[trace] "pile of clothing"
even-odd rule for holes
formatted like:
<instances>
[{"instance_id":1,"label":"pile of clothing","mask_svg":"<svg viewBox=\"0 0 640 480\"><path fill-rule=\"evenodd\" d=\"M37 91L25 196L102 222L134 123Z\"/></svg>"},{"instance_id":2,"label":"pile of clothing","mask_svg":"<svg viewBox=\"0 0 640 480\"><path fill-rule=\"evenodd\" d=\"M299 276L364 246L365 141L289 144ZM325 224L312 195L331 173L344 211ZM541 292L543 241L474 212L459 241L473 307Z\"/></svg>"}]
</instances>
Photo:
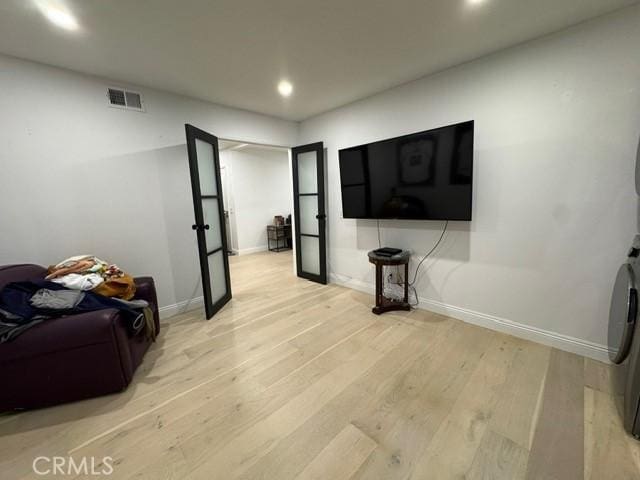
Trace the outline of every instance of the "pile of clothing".
<instances>
[{"instance_id":1,"label":"pile of clothing","mask_svg":"<svg viewBox=\"0 0 640 480\"><path fill-rule=\"evenodd\" d=\"M117 308L126 320L130 333L134 335L144 331L149 338L155 340L156 332L152 311L145 300L133 300L136 289L133 277L124 272L114 264L110 264L92 255L81 255L66 259L48 269L48 275L42 281L15 282L7 285L0 291L0 343L9 341L36 324L51 318L110 308Z\"/></svg>"},{"instance_id":2,"label":"pile of clothing","mask_svg":"<svg viewBox=\"0 0 640 480\"><path fill-rule=\"evenodd\" d=\"M48 268L48 274L45 279L62 285L70 289L85 291L89 290L101 295L129 300L135 295L136 288L133 278L121 270L117 265L108 263L92 255L81 255L68 258L57 264Z\"/></svg>"}]
</instances>

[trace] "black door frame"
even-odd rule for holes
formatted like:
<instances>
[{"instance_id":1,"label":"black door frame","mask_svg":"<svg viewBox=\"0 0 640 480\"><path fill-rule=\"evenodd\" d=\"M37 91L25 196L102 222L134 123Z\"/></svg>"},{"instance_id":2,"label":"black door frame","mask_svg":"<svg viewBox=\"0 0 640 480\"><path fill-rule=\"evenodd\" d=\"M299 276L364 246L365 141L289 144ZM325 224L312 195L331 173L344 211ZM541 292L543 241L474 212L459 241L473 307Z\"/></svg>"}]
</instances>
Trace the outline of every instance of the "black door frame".
<instances>
[{"instance_id":1,"label":"black door frame","mask_svg":"<svg viewBox=\"0 0 640 480\"><path fill-rule=\"evenodd\" d=\"M187 146L195 220L195 224L191 227L196 231L206 317L208 319L212 318L232 297L229 264L227 253L228 249L226 233L226 226L224 217L223 194L220 173L218 142L217 137L190 124L185 124ZM216 173L216 179L217 195L201 195L200 181L197 158L196 138L212 145L213 150L214 166ZM209 226L204 224L204 214L202 206L202 199L216 199L218 204L221 238L221 247L207 251L205 231ZM225 274L226 294L214 304L212 297L208 257L222 250Z\"/></svg>"},{"instance_id":2,"label":"black door frame","mask_svg":"<svg viewBox=\"0 0 640 480\"><path fill-rule=\"evenodd\" d=\"M294 206L296 257L297 276L323 284L327 284L326 251L326 220L325 197L324 152L323 141L291 148ZM317 179L317 194L300 194L298 182L298 155L304 153L316 151ZM317 196L318 200L318 213L316 217L318 221L318 235L300 234L299 196L310 195ZM320 274L318 275L302 271L301 242L301 236L315 237L319 239L320 269Z\"/></svg>"}]
</instances>

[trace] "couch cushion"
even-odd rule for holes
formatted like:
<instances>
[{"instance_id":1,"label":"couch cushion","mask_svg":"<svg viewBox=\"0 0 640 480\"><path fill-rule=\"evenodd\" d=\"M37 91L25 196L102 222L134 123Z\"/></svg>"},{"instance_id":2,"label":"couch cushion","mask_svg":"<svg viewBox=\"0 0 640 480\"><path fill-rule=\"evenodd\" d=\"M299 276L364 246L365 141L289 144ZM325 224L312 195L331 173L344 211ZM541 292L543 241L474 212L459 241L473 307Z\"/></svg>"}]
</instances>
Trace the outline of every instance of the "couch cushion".
<instances>
[{"instance_id":1,"label":"couch cushion","mask_svg":"<svg viewBox=\"0 0 640 480\"><path fill-rule=\"evenodd\" d=\"M114 333L114 328L124 328L124 325L120 325L121 319L117 309L106 309L101 311L90 312L46 320L32 327L12 340L0 345L0 364L19 359L29 358L58 351L62 351L94 344L117 342Z\"/></svg>"},{"instance_id":2,"label":"couch cushion","mask_svg":"<svg viewBox=\"0 0 640 480\"><path fill-rule=\"evenodd\" d=\"M36 408L93 397L123 390L131 380L125 376L114 343L102 343L72 349L7 363L1 366L0 375L3 381L3 387L0 391L0 412L11 410Z\"/></svg>"}]
</instances>

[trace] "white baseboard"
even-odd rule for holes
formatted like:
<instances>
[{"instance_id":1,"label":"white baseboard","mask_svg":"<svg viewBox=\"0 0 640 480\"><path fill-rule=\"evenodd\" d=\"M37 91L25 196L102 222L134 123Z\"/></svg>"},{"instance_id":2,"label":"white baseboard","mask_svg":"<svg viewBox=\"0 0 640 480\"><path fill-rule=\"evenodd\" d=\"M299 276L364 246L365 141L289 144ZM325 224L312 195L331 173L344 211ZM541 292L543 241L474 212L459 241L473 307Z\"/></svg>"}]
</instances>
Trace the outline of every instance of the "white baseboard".
<instances>
[{"instance_id":1,"label":"white baseboard","mask_svg":"<svg viewBox=\"0 0 640 480\"><path fill-rule=\"evenodd\" d=\"M607 346L527 325L492 315L479 312L468 309L446 304L438 301L420 298L418 308L444 315L469 323L549 346L604 362L610 363ZM334 274L330 274L330 282L370 294L374 295L374 286L366 282Z\"/></svg>"},{"instance_id":2,"label":"white baseboard","mask_svg":"<svg viewBox=\"0 0 640 480\"><path fill-rule=\"evenodd\" d=\"M166 319L179 314L202 307L204 303L203 295L195 298L179 302L175 304L164 306L159 308L159 314L161 319Z\"/></svg>"},{"instance_id":3,"label":"white baseboard","mask_svg":"<svg viewBox=\"0 0 640 480\"><path fill-rule=\"evenodd\" d=\"M244 255L265 251L269 250L268 249L267 245L263 245L261 246L253 247L244 249L240 249L235 252L239 255Z\"/></svg>"}]
</instances>

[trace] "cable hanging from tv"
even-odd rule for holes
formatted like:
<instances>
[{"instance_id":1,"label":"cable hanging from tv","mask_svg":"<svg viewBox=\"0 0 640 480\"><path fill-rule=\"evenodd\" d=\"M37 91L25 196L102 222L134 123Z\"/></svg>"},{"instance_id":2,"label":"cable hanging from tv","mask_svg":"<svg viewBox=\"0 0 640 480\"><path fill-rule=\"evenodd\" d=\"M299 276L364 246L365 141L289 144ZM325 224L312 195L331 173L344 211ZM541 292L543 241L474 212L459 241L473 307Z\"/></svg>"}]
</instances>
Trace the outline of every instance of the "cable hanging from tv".
<instances>
[{"instance_id":1,"label":"cable hanging from tv","mask_svg":"<svg viewBox=\"0 0 640 480\"><path fill-rule=\"evenodd\" d=\"M449 220L446 220L442 231L440 236L438 240L431 250L426 254L422 258L418 264L415 271L413 279L408 285L411 287L413 287L416 281L418 274L420 268L424 261L435 251L442 241L447 229ZM416 297L417 300L417 294Z\"/></svg>"},{"instance_id":2,"label":"cable hanging from tv","mask_svg":"<svg viewBox=\"0 0 640 480\"><path fill-rule=\"evenodd\" d=\"M425 260L436 250L441 243L443 239L447 229L448 224L448 220L446 220L443 229L439 238L436 243L428 253L424 255L418 264L415 271L413 280L407 285L413 292L413 294L416 300L414 304L411 304L412 307L417 307L419 304L419 299L415 285L420 268ZM401 282L398 284L403 285L405 282Z\"/></svg>"},{"instance_id":3,"label":"cable hanging from tv","mask_svg":"<svg viewBox=\"0 0 640 480\"><path fill-rule=\"evenodd\" d=\"M416 299L416 303L410 305L413 307L417 306L419 303L417 292L415 285L418 275L420 269L425 260L435 251L442 242L447 230L449 220L446 220L441 233L437 241L431 249L422 257L415 270L413 280L408 283L408 287L412 290L414 295ZM377 225L378 241L379 245L381 244L380 225L379 219L377 219ZM398 281L392 282L396 285L403 286L409 279L403 279L403 281ZM399 278L399 273L396 268L396 278Z\"/></svg>"}]
</instances>

